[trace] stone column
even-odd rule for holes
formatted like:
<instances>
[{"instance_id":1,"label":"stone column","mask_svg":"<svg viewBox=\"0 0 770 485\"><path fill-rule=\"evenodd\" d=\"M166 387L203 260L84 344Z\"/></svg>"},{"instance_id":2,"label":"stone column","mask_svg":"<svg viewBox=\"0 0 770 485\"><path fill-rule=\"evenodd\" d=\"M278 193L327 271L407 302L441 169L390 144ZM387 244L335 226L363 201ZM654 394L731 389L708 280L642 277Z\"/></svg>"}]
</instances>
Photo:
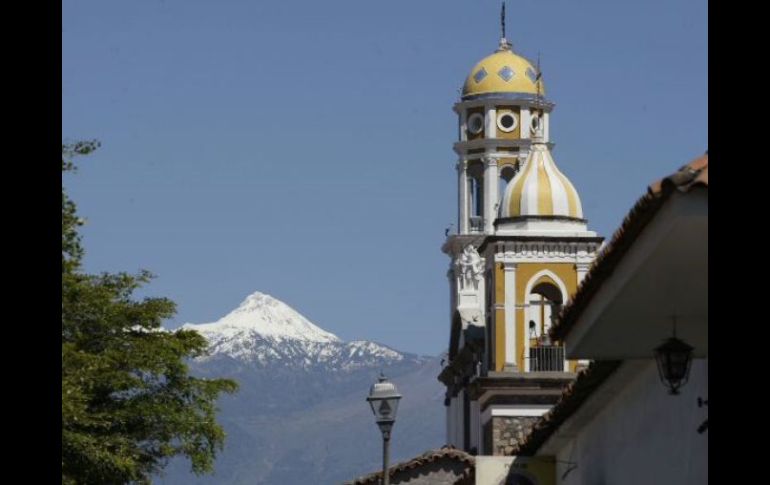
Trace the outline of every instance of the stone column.
<instances>
[{"instance_id":1,"label":"stone column","mask_svg":"<svg viewBox=\"0 0 770 485\"><path fill-rule=\"evenodd\" d=\"M576 262L577 282L578 286L581 284L587 273L590 267L591 263L581 262L577 263Z\"/></svg>"},{"instance_id":2,"label":"stone column","mask_svg":"<svg viewBox=\"0 0 770 485\"><path fill-rule=\"evenodd\" d=\"M577 281L578 288L586 276L586 275L590 267L591 263L585 262L576 263ZM578 365L584 367L589 365L590 361L585 359L578 359ZM565 360L565 368L566 370L569 362Z\"/></svg>"},{"instance_id":3,"label":"stone column","mask_svg":"<svg viewBox=\"0 0 770 485\"><path fill-rule=\"evenodd\" d=\"M493 104L485 105L485 124L484 139L492 139L497 138L497 121L496 108Z\"/></svg>"},{"instance_id":4,"label":"stone column","mask_svg":"<svg viewBox=\"0 0 770 485\"><path fill-rule=\"evenodd\" d=\"M486 234L494 234L494 222L497 217L498 195L498 161L496 157L484 156L482 160L484 164L484 230Z\"/></svg>"},{"instance_id":5,"label":"stone column","mask_svg":"<svg viewBox=\"0 0 770 485\"><path fill-rule=\"evenodd\" d=\"M519 121L520 125L520 139L530 139L530 126L531 120L529 107L522 107L520 111L520 117Z\"/></svg>"},{"instance_id":6,"label":"stone column","mask_svg":"<svg viewBox=\"0 0 770 485\"><path fill-rule=\"evenodd\" d=\"M459 141L463 142L467 140L467 109L462 108L460 113L459 122Z\"/></svg>"},{"instance_id":7,"label":"stone column","mask_svg":"<svg viewBox=\"0 0 770 485\"><path fill-rule=\"evenodd\" d=\"M469 231L469 220L468 207L469 209L468 192L467 160L459 160L456 166L458 173L458 234L467 234Z\"/></svg>"},{"instance_id":8,"label":"stone column","mask_svg":"<svg viewBox=\"0 0 770 485\"><path fill-rule=\"evenodd\" d=\"M505 308L505 333L506 337L505 348L505 363L504 370L515 372L519 370L517 363L516 346L516 282L516 275L517 263L505 262L504 267Z\"/></svg>"}]
</instances>

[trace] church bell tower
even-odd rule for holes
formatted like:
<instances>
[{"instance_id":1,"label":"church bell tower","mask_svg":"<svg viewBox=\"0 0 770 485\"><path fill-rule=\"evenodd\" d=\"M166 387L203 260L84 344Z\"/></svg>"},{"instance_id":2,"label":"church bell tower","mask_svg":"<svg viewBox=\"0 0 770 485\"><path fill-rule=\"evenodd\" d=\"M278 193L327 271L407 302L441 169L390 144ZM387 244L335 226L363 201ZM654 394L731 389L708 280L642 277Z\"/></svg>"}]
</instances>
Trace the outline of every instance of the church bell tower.
<instances>
[{"instance_id":1,"label":"church bell tower","mask_svg":"<svg viewBox=\"0 0 770 485\"><path fill-rule=\"evenodd\" d=\"M509 455L528 428L557 401L563 387L573 378L579 362L566 361L562 343L549 340L548 331L560 308L572 297L604 240L588 229L577 190L557 166L551 154L550 117L555 105L546 98L541 69L516 52L506 38L503 10L503 33L496 51L478 62L469 73L454 111L458 116L459 138L454 145L457 159L458 224L456 234L449 234L441 250L450 257L450 338L447 362L438 379L446 385L447 443L480 455Z\"/></svg>"}]
</instances>

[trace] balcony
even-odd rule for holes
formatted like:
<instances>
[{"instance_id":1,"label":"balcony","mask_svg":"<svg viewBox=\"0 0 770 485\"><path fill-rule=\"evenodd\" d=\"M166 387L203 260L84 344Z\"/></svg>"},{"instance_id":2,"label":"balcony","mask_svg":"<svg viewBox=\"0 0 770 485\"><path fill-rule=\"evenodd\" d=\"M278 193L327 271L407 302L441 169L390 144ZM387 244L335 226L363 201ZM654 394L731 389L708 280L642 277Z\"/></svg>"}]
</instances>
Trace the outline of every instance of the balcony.
<instances>
[{"instance_id":1,"label":"balcony","mask_svg":"<svg viewBox=\"0 0 770 485\"><path fill-rule=\"evenodd\" d=\"M545 345L541 346L533 347L529 348L529 372L535 372L540 371L565 372L565 354L563 346Z\"/></svg>"}]
</instances>

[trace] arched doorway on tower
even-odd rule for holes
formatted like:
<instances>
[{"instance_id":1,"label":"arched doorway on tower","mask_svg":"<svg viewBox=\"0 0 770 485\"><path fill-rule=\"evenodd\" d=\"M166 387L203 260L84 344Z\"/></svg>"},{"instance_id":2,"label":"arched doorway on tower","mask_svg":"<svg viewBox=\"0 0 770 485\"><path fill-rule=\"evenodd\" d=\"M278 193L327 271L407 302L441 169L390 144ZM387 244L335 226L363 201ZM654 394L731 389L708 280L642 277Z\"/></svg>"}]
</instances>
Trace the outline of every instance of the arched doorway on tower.
<instances>
[{"instance_id":1,"label":"arched doorway on tower","mask_svg":"<svg viewBox=\"0 0 770 485\"><path fill-rule=\"evenodd\" d=\"M527 344L526 358L528 359L528 370L533 372L542 371L554 371L561 372L566 370L566 364L563 346L551 341L548 334L554 322L554 318L558 315L564 303L564 295L562 290L552 278L544 275L537 280L526 296L526 328L527 336L525 340Z\"/></svg>"}]
</instances>

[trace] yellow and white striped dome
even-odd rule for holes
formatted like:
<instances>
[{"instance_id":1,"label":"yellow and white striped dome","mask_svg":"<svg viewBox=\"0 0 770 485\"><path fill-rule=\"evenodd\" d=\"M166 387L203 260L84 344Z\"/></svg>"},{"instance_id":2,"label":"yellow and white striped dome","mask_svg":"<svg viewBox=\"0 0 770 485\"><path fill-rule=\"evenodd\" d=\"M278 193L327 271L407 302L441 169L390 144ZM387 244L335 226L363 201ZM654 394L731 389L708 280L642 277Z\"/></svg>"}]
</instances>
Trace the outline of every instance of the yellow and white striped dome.
<instances>
[{"instance_id":1,"label":"yellow and white striped dome","mask_svg":"<svg viewBox=\"0 0 770 485\"><path fill-rule=\"evenodd\" d=\"M506 188L500 211L500 218L512 218L526 216L558 216L582 219L583 215L580 199L576 190L566 176L559 171L555 164L547 146L541 142L532 144L530 154L523 166Z\"/></svg>"}]
</instances>

